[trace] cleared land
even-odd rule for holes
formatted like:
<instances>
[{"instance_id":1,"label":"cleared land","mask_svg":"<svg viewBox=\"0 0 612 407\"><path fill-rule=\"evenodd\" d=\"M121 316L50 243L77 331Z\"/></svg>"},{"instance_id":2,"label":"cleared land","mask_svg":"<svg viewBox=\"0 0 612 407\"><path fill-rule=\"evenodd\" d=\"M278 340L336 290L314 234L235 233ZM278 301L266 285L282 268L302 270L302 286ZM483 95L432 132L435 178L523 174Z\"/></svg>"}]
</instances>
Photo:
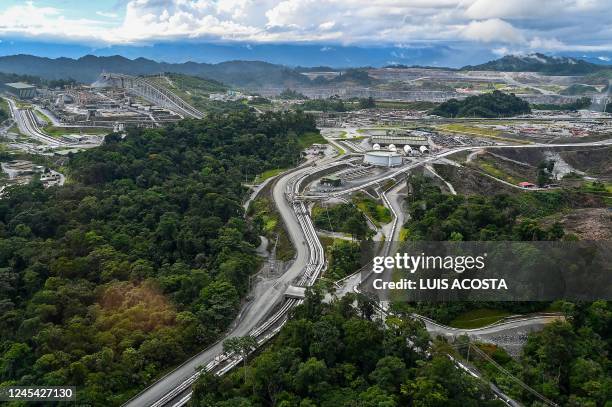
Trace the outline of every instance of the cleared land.
<instances>
[{"instance_id":1,"label":"cleared land","mask_svg":"<svg viewBox=\"0 0 612 407\"><path fill-rule=\"evenodd\" d=\"M482 309L478 309L466 312L460 315L450 322L449 326L464 329L470 329L483 327L499 321L512 314L505 311L484 308Z\"/></svg>"}]
</instances>

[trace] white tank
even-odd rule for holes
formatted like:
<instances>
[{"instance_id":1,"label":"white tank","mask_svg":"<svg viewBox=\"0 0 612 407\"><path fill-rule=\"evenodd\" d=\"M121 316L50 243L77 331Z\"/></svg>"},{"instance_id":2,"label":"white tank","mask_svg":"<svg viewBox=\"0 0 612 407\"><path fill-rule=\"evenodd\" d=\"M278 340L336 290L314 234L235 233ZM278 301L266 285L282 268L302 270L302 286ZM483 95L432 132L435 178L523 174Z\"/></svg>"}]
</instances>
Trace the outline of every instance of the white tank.
<instances>
[{"instance_id":1,"label":"white tank","mask_svg":"<svg viewBox=\"0 0 612 407\"><path fill-rule=\"evenodd\" d=\"M393 151L393 152L397 151L397 149L395 145L393 144L389 144L388 149L389 151Z\"/></svg>"},{"instance_id":2,"label":"white tank","mask_svg":"<svg viewBox=\"0 0 612 407\"><path fill-rule=\"evenodd\" d=\"M402 164L402 155L395 152L390 151L378 150L373 150L365 152L364 157L364 162L370 164L377 166L387 167L391 167L398 166Z\"/></svg>"},{"instance_id":3,"label":"white tank","mask_svg":"<svg viewBox=\"0 0 612 407\"><path fill-rule=\"evenodd\" d=\"M412 148L408 145L405 145L403 148L404 151L406 155L408 155L412 152Z\"/></svg>"},{"instance_id":4,"label":"white tank","mask_svg":"<svg viewBox=\"0 0 612 407\"><path fill-rule=\"evenodd\" d=\"M372 150L380 150L380 145L378 144L374 144L372 148L374 149Z\"/></svg>"},{"instance_id":5,"label":"white tank","mask_svg":"<svg viewBox=\"0 0 612 407\"><path fill-rule=\"evenodd\" d=\"M419 151L422 153L426 153L428 150L429 149L425 146L420 146Z\"/></svg>"}]
</instances>

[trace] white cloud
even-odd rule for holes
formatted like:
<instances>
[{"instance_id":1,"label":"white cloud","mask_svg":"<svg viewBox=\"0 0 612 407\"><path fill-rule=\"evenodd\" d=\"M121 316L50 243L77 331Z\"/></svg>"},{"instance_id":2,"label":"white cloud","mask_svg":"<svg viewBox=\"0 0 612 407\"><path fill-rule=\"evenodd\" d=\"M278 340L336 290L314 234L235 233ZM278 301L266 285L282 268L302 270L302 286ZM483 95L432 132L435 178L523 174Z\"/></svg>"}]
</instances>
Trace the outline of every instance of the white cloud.
<instances>
[{"instance_id":1,"label":"white cloud","mask_svg":"<svg viewBox=\"0 0 612 407\"><path fill-rule=\"evenodd\" d=\"M515 43L521 43L525 41L523 34L509 23L503 20L497 18L480 21L471 21L462 31L463 37L469 40L488 42Z\"/></svg>"},{"instance_id":2,"label":"white cloud","mask_svg":"<svg viewBox=\"0 0 612 407\"><path fill-rule=\"evenodd\" d=\"M32 1L28 1L21 5L12 6L0 11L0 34L17 35L23 35L28 37L69 38L75 41L82 40L94 40L102 38L105 31L108 27L106 23L96 20L83 18L77 19L68 19L63 16L61 10L53 7L38 7Z\"/></svg>"},{"instance_id":3,"label":"white cloud","mask_svg":"<svg viewBox=\"0 0 612 407\"><path fill-rule=\"evenodd\" d=\"M116 18L119 16L117 15L119 14L115 13L100 11L96 11L96 15L103 17L110 18Z\"/></svg>"},{"instance_id":4,"label":"white cloud","mask_svg":"<svg viewBox=\"0 0 612 407\"><path fill-rule=\"evenodd\" d=\"M66 11L58 7L39 6L35 1L0 9L0 35L55 38L73 41L114 44L148 43L183 39L257 42L322 42L349 44L411 44L418 42L471 41L489 43L499 52L505 47L512 51L585 49L612 50L612 18L608 10L611 0L122 0L126 10L119 15L101 10L82 19L65 17Z\"/></svg>"},{"instance_id":5,"label":"white cloud","mask_svg":"<svg viewBox=\"0 0 612 407\"><path fill-rule=\"evenodd\" d=\"M545 38L535 37L529 41L529 45L531 49L552 50L563 50L566 46L564 43L555 38Z\"/></svg>"}]
</instances>

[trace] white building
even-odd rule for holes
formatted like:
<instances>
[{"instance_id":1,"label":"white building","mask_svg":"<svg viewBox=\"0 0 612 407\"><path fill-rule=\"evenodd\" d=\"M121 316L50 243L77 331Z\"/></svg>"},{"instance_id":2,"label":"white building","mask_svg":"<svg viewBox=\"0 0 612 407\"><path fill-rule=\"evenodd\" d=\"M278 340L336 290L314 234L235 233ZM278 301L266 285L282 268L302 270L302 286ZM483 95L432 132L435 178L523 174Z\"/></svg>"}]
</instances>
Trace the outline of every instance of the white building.
<instances>
[{"instance_id":1,"label":"white building","mask_svg":"<svg viewBox=\"0 0 612 407\"><path fill-rule=\"evenodd\" d=\"M364 163L371 164L377 166L391 167L398 166L402 164L402 155L396 152L392 151L376 150L365 152L364 157Z\"/></svg>"}]
</instances>

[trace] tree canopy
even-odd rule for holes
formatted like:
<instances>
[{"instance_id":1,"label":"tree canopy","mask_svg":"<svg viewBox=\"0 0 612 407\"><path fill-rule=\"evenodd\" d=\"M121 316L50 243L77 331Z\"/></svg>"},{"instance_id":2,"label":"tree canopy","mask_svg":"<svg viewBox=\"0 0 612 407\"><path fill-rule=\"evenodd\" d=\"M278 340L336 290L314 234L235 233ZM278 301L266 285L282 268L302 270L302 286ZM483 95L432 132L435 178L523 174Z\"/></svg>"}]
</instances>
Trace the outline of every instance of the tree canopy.
<instances>
[{"instance_id":1,"label":"tree canopy","mask_svg":"<svg viewBox=\"0 0 612 407\"><path fill-rule=\"evenodd\" d=\"M431 111L431 114L446 117L507 117L530 113L529 103L513 94L507 94L497 90L492 92L474 96L470 96L462 100L451 99L442 103Z\"/></svg>"},{"instance_id":2,"label":"tree canopy","mask_svg":"<svg viewBox=\"0 0 612 407\"><path fill-rule=\"evenodd\" d=\"M243 215L242 202L247 191L242 182L265 170L289 166L300 158L300 136L316 130L312 117L299 113L266 114L258 117L249 113L209 117L202 120L186 120L158 129L130 129L124 139L118 134L108 135L103 146L72 155L67 165L68 184L44 189L39 182L8 188L0 204L0 384L25 385L76 385L78 402L94 405L119 405L167 369L218 338L235 316L247 287L248 276L259 268L254 246L259 241Z\"/></svg>"}]
</instances>

